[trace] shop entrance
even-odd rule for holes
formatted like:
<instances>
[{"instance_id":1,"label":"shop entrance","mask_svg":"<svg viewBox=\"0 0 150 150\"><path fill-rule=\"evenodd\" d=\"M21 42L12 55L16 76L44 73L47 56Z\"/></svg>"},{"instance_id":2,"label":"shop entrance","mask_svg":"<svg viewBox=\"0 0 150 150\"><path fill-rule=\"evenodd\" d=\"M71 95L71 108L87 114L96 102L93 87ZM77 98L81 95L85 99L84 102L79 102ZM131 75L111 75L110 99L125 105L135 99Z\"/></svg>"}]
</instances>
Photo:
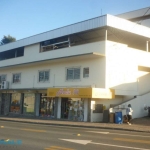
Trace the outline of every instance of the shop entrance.
<instances>
[{"instance_id":1,"label":"shop entrance","mask_svg":"<svg viewBox=\"0 0 150 150\"><path fill-rule=\"evenodd\" d=\"M62 98L61 103L61 118L64 119L68 119L68 114L69 106L69 102L68 98Z\"/></svg>"},{"instance_id":2,"label":"shop entrance","mask_svg":"<svg viewBox=\"0 0 150 150\"><path fill-rule=\"evenodd\" d=\"M39 111L40 116L45 117L55 118L54 117L54 113L55 103L55 99L54 98L46 97L48 95L44 94L41 94L40 97L40 113Z\"/></svg>"}]
</instances>

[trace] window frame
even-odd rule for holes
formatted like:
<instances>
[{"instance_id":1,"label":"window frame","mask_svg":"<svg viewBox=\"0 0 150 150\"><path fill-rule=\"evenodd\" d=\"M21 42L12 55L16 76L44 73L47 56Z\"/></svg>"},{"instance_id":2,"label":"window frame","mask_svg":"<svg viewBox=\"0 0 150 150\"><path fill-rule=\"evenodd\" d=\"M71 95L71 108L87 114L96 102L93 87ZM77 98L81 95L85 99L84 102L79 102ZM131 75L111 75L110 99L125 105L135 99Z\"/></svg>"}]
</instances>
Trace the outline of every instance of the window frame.
<instances>
[{"instance_id":1,"label":"window frame","mask_svg":"<svg viewBox=\"0 0 150 150\"><path fill-rule=\"evenodd\" d=\"M66 67L66 73L65 80L68 81L80 81L81 79L81 67L80 66L76 66L74 67ZM80 73L79 74L79 79L75 79L74 77L75 77L74 69L79 69ZM72 79L68 79L68 69L72 70L71 69L73 70L73 78Z\"/></svg>"},{"instance_id":2,"label":"window frame","mask_svg":"<svg viewBox=\"0 0 150 150\"><path fill-rule=\"evenodd\" d=\"M0 74L0 77L5 76L5 80L3 81L7 81L7 74ZM0 82L1 85L3 83L1 82Z\"/></svg>"},{"instance_id":3,"label":"window frame","mask_svg":"<svg viewBox=\"0 0 150 150\"><path fill-rule=\"evenodd\" d=\"M83 70L83 78L89 78L89 74L90 72L89 67L84 67ZM84 76L87 75L85 73L85 69L88 69L89 73L88 71L88 76Z\"/></svg>"},{"instance_id":4,"label":"window frame","mask_svg":"<svg viewBox=\"0 0 150 150\"><path fill-rule=\"evenodd\" d=\"M38 83L41 83L50 82L50 70L39 70L38 73ZM45 77L45 72L48 72L49 74L49 75L48 78L49 76L48 80L45 80L45 78L42 82L42 79L40 82L40 72L44 72L44 79Z\"/></svg>"},{"instance_id":5,"label":"window frame","mask_svg":"<svg viewBox=\"0 0 150 150\"><path fill-rule=\"evenodd\" d=\"M21 73L13 73L12 76L12 83L15 84L20 84L21 82ZM14 75L20 75L20 82L14 82Z\"/></svg>"}]
</instances>

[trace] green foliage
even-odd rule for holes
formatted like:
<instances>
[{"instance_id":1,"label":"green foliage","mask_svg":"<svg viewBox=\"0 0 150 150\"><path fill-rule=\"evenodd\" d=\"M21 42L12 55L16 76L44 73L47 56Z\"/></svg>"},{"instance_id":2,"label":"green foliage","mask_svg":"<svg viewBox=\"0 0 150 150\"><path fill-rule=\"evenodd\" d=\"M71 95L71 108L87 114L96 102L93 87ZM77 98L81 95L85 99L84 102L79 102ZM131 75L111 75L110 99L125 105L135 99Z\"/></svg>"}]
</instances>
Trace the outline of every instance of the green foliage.
<instances>
[{"instance_id":1,"label":"green foliage","mask_svg":"<svg viewBox=\"0 0 150 150\"><path fill-rule=\"evenodd\" d=\"M16 38L13 37L9 35L7 36L4 35L4 36L0 42L0 45L2 45L10 43L16 41Z\"/></svg>"}]
</instances>

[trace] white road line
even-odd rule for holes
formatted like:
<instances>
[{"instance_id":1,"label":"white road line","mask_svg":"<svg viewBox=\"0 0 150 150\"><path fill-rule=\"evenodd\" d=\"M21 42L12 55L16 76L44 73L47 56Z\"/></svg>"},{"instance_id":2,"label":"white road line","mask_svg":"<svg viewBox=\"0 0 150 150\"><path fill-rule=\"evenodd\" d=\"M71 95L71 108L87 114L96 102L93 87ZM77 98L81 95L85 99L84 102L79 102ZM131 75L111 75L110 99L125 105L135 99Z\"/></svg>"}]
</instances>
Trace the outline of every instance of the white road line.
<instances>
[{"instance_id":1,"label":"white road line","mask_svg":"<svg viewBox=\"0 0 150 150\"><path fill-rule=\"evenodd\" d=\"M109 132L103 132L91 131L86 131L84 132L89 132L102 134L109 134Z\"/></svg>"},{"instance_id":2,"label":"white road line","mask_svg":"<svg viewBox=\"0 0 150 150\"><path fill-rule=\"evenodd\" d=\"M83 140L69 139L59 139L62 140L75 143L85 145L90 144L103 145L113 147L118 147L122 148L131 149L144 150L150 150L150 149L139 148L135 147L131 147L116 145L101 143L95 143L90 141L92 140Z\"/></svg>"},{"instance_id":3,"label":"white road line","mask_svg":"<svg viewBox=\"0 0 150 150\"><path fill-rule=\"evenodd\" d=\"M136 135L129 134L125 134L113 133L107 132L103 132L89 131L84 131L87 132L95 133L102 134L107 134L120 135L130 136L143 137L150 137L150 136Z\"/></svg>"}]
</instances>

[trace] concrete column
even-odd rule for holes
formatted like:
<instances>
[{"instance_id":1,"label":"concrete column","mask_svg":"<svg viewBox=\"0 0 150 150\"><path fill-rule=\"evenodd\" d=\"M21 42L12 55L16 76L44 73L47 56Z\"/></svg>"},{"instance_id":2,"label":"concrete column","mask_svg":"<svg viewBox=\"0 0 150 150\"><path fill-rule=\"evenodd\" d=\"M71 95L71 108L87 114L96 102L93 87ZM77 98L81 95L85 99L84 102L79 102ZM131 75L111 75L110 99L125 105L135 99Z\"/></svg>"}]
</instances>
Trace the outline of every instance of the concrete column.
<instances>
[{"instance_id":1,"label":"concrete column","mask_svg":"<svg viewBox=\"0 0 150 150\"><path fill-rule=\"evenodd\" d=\"M40 93L36 93L35 96L35 116L39 116L40 106Z\"/></svg>"},{"instance_id":2,"label":"concrete column","mask_svg":"<svg viewBox=\"0 0 150 150\"><path fill-rule=\"evenodd\" d=\"M18 113L23 114L23 105L24 95L25 94L21 93L20 102L20 112Z\"/></svg>"},{"instance_id":3,"label":"concrete column","mask_svg":"<svg viewBox=\"0 0 150 150\"><path fill-rule=\"evenodd\" d=\"M91 99L88 99L88 120L86 121L91 122Z\"/></svg>"},{"instance_id":4,"label":"concrete column","mask_svg":"<svg viewBox=\"0 0 150 150\"><path fill-rule=\"evenodd\" d=\"M1 114L1 110L2 98L2 94L0 92L0 116Z\"/></svg>"},{"instance_id":5,"label":"concrete column","mask_svg":"<svg viewBox=\"0 0 150 150\"><path fill-rule=\"evenodd\" d=\"M61 117L61 98L58 98L57 111L57 119L60 119Z\"/></svg>"},{"instance_id":6,"label":"concrete column","mask_svg":"<svg viewBox=\"0 0 150 150\"><path fill-rule=\"evenodd\" d=\"M84 99L84 122L87 122L88 120L88 99Z\"/></svg>"},{"instance_id":7,"label":"concrete column","mask_svg":"<svg viewBox=\"0 0 150 150\"><path fill-rule=\"evenodd\" d=\"M58 107L58 98L55 98L54 101L55 101L54 110L54 118L57 119Z\"/></svg>"},{"instance_id":8,"label":"concrete column","mask_svg":"<svg viewBox=\"0 0 150 150\"><path fill-rule=\"evenodd\" d=\"M4 93L4 98L5 102L4 107L4 115L8 115L9 114L10 104L11 96L10 98L11 94L10 93L6 93L5 95Z\"/></svg>"}]
</instances>

